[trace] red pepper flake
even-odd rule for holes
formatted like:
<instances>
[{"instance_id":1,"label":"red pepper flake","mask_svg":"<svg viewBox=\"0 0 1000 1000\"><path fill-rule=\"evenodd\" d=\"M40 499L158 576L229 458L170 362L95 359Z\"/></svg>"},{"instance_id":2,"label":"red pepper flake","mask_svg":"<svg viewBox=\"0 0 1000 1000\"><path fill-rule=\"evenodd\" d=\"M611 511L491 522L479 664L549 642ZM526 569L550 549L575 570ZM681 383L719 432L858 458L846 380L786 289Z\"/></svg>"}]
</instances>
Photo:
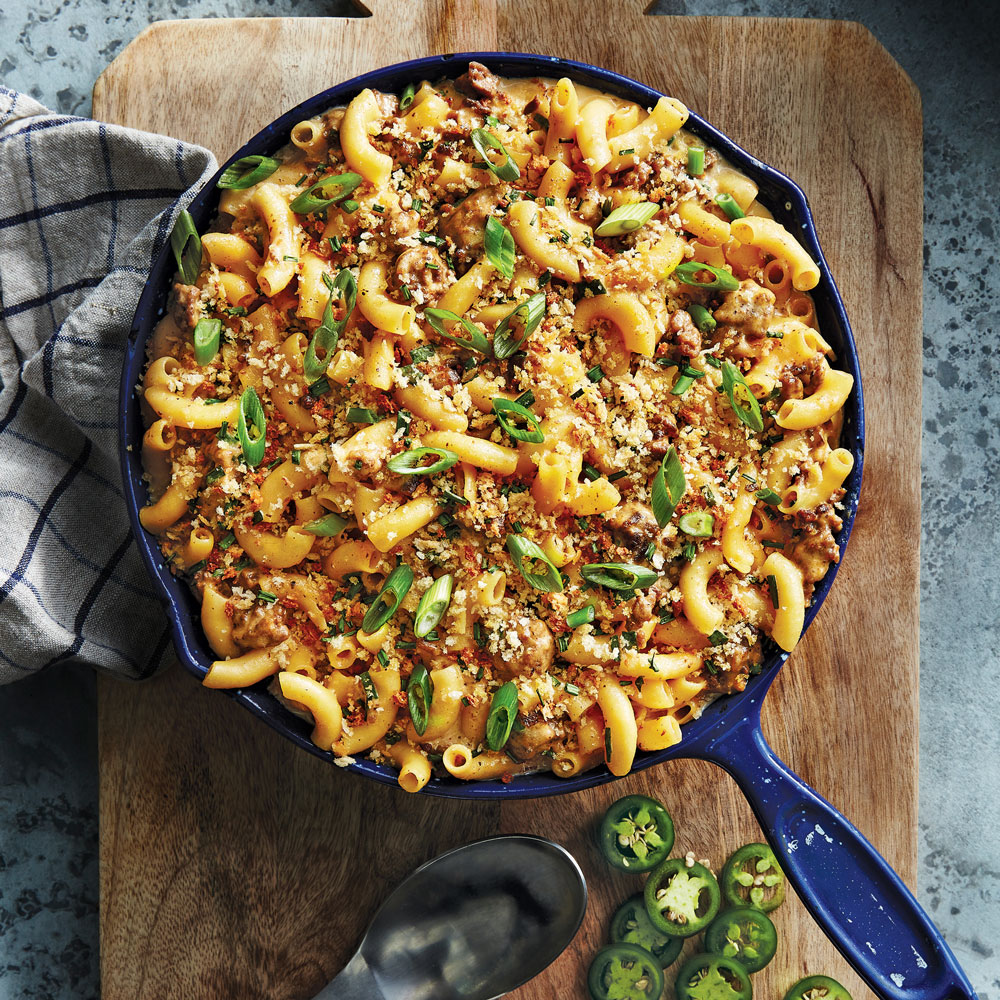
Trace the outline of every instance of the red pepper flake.
<instances>
[{"instance_id":1,"label":"red pepper flake","mask_svg":"<svg viewBox=\"0 0 1000 1000\"><path fill-rule=\"evenodd\" d=\"M510 783L512 780L512 775L508 773L504 773L501 777L501 781L506 784Z\"/></svg>"}]
</instances>

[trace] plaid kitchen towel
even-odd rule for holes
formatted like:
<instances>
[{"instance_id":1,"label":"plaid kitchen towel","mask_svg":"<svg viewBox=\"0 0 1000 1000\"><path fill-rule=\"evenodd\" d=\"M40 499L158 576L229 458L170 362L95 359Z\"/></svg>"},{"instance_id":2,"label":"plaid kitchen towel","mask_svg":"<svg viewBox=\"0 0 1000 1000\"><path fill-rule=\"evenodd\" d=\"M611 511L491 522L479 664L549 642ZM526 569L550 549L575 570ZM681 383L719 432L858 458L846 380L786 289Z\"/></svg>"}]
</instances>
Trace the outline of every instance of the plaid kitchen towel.
<instances>
[{"instance_id":1,"label":"plaid kitchen towel","mask_svg":"<svg viewBox=\"0 0 1000 1000\"><path fill-rule=\"evenodd\" d=\"M126 512L117 461L117 400L124 345L134 310L153 261L170 232L177 213L217 167L211 152L167 138L78 118L55 115L26 96L0 87L0 684L61 661L76 660L134 679L154 673L170 645L166 620L135 547Z\"/></svg>"}]
</instances>

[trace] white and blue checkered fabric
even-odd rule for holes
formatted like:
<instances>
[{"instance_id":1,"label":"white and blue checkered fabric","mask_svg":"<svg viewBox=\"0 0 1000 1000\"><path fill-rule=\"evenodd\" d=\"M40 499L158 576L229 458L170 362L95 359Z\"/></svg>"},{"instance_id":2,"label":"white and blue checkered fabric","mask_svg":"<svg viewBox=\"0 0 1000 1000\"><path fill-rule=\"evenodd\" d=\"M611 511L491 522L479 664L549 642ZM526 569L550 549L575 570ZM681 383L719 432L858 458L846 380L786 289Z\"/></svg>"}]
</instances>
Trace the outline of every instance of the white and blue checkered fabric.
<instances>
[{"instance_id":1,"label":"white and blue checkered fabric","mask_svg":"<svg viewBox=\"0 0 1000 1000\"><path fill-rule=\"evenodd\" d=\"M192 187L202 184L217 167L210 152L175 140L78 118L55 115L22 94L0 88L0 684L57 663L74 659L132 679L146 677L158 668L170 644L166 620L135 547L125 507L117 457L118 386L127 332L146 277Z\"/></svg>"}]
</instances>

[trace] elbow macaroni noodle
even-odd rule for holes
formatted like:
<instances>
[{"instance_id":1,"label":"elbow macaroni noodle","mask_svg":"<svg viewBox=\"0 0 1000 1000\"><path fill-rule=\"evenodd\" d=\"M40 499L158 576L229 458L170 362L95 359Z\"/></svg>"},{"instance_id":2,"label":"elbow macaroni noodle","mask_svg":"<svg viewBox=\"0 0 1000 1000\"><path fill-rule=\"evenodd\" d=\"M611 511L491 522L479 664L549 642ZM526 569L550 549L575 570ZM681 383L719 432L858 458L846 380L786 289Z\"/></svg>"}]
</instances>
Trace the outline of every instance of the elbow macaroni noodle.
<instances>
[{"instance_id":1,"label":"elbow macaroni noodle","mask_svg":"<svg viewBox=\"0 0 1000 1000\"><path fill-rule=\"evenodd\" d=\"M417 792L436 774L488 781L543 767L564 778L604 762L616 776L630 771L636 752L669 748L715 696L742 690L773 642L786 651L796 646L814 585L837 558L838 502L854 461L838 440L852 376L832 367L809 294L821 273L795 238L757 202L757 185L706 149L704 172L688 175L687 109L668 97L648 109L564 80L500 80L473 64L468 79L422 83L407 110L396 97L364 90L348 106L295 125L276 171L247 190L226 192L195 284L177 286L174 306L150 339L142 393L149 427L141 447L151 497L140 519L201 598L201 626L217 658L203 682L219 689L263 683L312 726L312 741L341 758L366 753L397 768L401 787ZM250 465L240 434L240 397L252 387L266 418L264 456ZM677 461L686 488L670 519L656 523L653 478L667 460ZM299 212L291 204L317 180L350 172L361 177L348 196ZM491 703L507 683L514 684L519 725L501 748L489 743ZM742 374L761 411L762 431L742 422L722 383L729 363ZM597 236L604 215L631 202L654 202L654 215L635 231ZM212 359L196 362L191 333L200 318L221 322L220 348ZM682 261L722 268L730 287L712 291L677 275ZM639 566L643 576L631 590L615 576L594 578L593 563ZM449 583L435 620L420 626L421 597ZM484 165L472 130L485 129L501 145ZM350 315L333 285L351 273L358 293ZM498 225L514 256L503 261L488 232ZM409 570L410 586L382 595L401 566ZM727 195L747 215L731 220L715 200ZM432 307L466 319L433 320Z\"/></svg>"}]
</instances>

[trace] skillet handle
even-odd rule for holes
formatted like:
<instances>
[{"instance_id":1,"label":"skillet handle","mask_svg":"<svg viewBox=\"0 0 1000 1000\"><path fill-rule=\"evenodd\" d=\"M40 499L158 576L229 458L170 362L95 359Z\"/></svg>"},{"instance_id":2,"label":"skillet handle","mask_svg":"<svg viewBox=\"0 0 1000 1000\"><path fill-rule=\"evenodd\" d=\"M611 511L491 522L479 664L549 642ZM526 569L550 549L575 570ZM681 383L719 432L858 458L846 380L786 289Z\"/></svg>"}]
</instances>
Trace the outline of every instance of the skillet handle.
<instances>
[{"instance_id":1,"label":"skillet handle","mask_svg":"<svg viewBox=\"0 0 1000 1000\"><path fill-rule=\"evenodd\" d=\"M733 776L752 807L784 871L809 911L848 961L878 996L890 1000L977 1000L977 995L940 933L896 873L864 837L846 818L794 774L774 753L762 735L757 712L723 728L721 735L698 749L697 755L716 763Z\"/></svg>"}]
</instances>

